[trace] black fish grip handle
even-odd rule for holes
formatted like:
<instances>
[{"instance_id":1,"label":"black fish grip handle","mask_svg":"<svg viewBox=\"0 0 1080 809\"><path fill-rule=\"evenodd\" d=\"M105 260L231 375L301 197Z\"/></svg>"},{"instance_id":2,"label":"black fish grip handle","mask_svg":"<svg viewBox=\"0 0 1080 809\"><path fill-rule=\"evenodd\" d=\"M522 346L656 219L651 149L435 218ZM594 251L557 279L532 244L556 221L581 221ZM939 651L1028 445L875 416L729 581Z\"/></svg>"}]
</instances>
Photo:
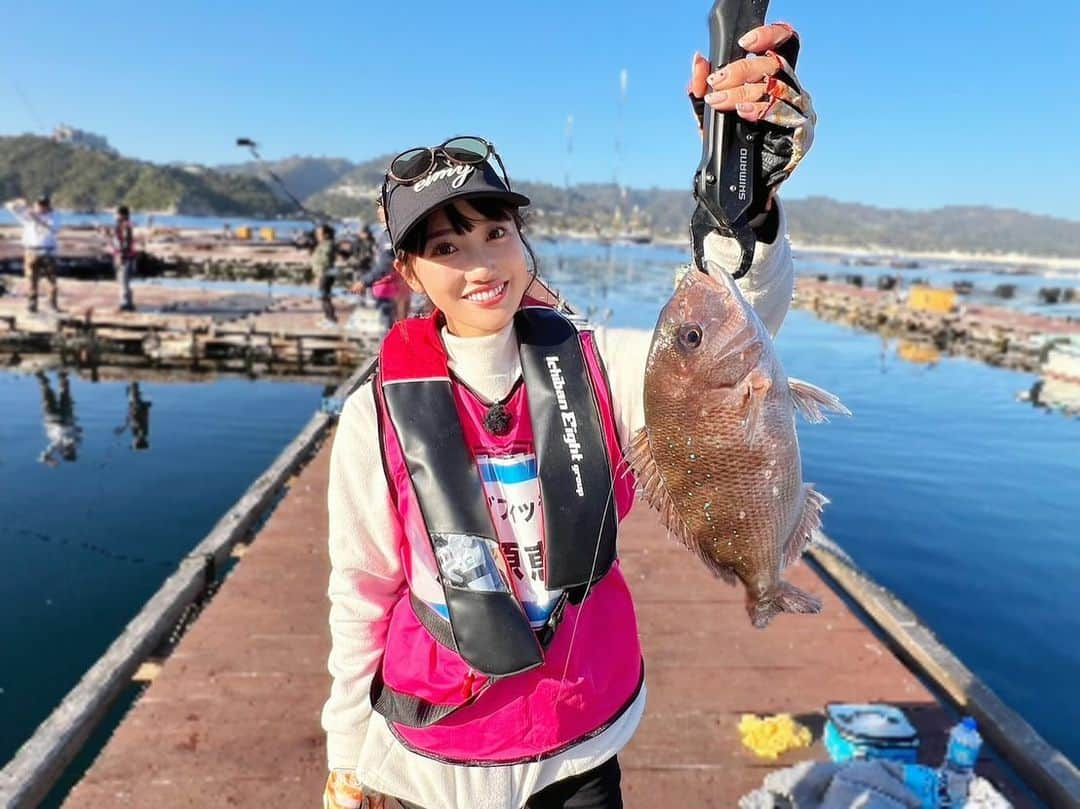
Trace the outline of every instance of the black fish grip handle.
<instances>
[{"instance_id":1,"label":"black fish grip handle","mask_svg":"<svg viewBox=\"0 0 1080 809\"><path fill-rule=\"evenodd\" d=\"M735 279L743 277L750 268L757 240L752 223L765 209L771 188L784 179L782 153L790 145L790 134L784 128L765 122L748 122L734 113L720 113L693 99L702 123L702 157L694 177L693 191L696 202L690 225L693 260L697 269L706 272L704 252L705 237L713 231L735 239L740 247L739 265L730 271ZM746 56L747 52L738 45L737 38L764 23L769 0L716 0L708 17L710 36L709 60L714 69ZM793 69L798 55L799 43L796 35L776 49ZM776 75L780 80L790 83L788 74L782 70Z\"/></svg>"}]
</instances>

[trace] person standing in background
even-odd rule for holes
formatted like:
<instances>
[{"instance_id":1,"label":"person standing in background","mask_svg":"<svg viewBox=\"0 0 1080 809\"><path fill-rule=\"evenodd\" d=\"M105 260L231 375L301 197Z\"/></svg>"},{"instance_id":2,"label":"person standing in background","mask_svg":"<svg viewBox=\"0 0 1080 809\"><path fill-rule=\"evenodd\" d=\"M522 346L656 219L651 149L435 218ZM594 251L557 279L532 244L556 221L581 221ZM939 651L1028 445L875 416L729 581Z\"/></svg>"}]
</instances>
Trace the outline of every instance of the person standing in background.
<instances>
[{"instance_id":1,"label":"person standing in background","mask_svg":"<svg viewBox=\"0 0 1080 809\"><path fill-rule=\"evenodd\" d=\"M334 266L336 257L335 253L334 232L333 228L327 224L321 224L315 229L316 244L312 256L312 269L318 283L324 320L321 325L328 327L336 325L337 319L332 300L332 293L335 277Z\"/></svg>"},{"instance_id":2,"label":"person standing in background","mask_svg":"<svg viewBox=\"0 0 1080 809\"><path fill-rule=\"evenodd\" d=\"M370 289L384 330L388 332L394 323L407 317L411 301L411 291L394 269L395 255L386 226L385 213L380 202L376 201L376 214L381 227L378 235L373 237L373 256L370 268L360 276L350 289L353 294L362 295Z\"/></svg>"},{"instance_id":3,"label":"person standing in background","mask_svg":"<svg viewBox=\"0 0 1080 809\"><path fill-rule=\"evenodd\" d=\"M8 202L5 206L22 225L22 244L24 248L24 272L29 285L28 311L35 314L38 310L38 288L40 279L43 275L51 285L49 299L51 310L59 313L57 280L56 275L57 225L48 196L42 196L31 209L25 199L19 198Z\"/></svg>"},{"instance_id":4,"label":"person standing in background","mask_svg":"<svg viewBox=\"0 0 1080 809\"><path fill-rule=\"evenodd\" d=\"M118 311L135 311L130 283L136 267L136 254L129 208L125 204L117 207L115 223L110 236L116 278L120 288L120 301Z\"/></svg>"}]
</instances>

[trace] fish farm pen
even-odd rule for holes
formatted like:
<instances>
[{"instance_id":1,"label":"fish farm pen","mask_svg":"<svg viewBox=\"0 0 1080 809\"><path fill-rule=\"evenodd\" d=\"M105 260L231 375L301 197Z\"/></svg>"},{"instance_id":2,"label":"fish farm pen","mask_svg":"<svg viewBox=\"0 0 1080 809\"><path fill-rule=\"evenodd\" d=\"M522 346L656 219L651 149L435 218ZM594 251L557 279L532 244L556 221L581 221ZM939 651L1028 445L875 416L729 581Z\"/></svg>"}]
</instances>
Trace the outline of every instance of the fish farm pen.
<instances>
[{"instance_id":1,"label":"fish farm pen","mask_svg":"<svg viewBox=\"0 0 1080 809\"><path fill-rule=\"evenodd\" d=\"M138 288L138 312L115 312L115 283L63 279L60 292L61 314L27 314L23 298L0 297L0 367L36 367L53 360L78 368L149 368L165 371L236 373L254 376L282 374L342 378L364 358L375 351L381 332L375 309L354 304L338 306L341 323L349 322L349 329L320 329L313 325L321 310L314 297L257 295L154 286Z\"/></svg>"},{"instance_id":2,"label":"fish farm pen","mask_svg":"<svg viewBox=\"0 0 1080 809\"><path fill-rule=\"evenodd\" d=\"M861 284L798 277L793 305L811 311L821 319L842 323L886 336L920 340L940 351L977 359L992 365L1026 371L1039 371L1049 347L1057 340L1080 335L1080 321L1028 313L999 306L965 305L959 302L954 291L915 285L906 290L864 288Z\"/></svg>"}]
</instances>

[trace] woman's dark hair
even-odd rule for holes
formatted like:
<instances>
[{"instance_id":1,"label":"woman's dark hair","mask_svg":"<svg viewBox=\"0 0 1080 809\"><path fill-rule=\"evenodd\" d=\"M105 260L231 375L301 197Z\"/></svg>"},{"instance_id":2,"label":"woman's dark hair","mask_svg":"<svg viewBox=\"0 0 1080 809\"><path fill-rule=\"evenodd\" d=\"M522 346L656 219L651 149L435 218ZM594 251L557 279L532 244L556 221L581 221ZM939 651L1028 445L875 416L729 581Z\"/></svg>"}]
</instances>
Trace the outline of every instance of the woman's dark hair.
<instances>
[{"instance_id":1,"label":"woman's dark hair","mask_svg":"<svg viewBox=\"0 0 1080 809\"><path fill-rule=\"evenodd\" d=\"M428 224L432 216L440 210L445 213L450 225L456 233L460 235L473 230L478 221L465 215L454 202L450 202L441 208L434 211L414 226L409 232L396 251L396 256L403 264L407 264L412 257L422 255L426 249L428 241ZM538 264L533 249L523 233L524 221L518 207L503 199L496 197L477 197L467 199L470 206L486 220L502 222L514 222L531 263L531 273L535 276Z\"/></svg>"}]
</instances>

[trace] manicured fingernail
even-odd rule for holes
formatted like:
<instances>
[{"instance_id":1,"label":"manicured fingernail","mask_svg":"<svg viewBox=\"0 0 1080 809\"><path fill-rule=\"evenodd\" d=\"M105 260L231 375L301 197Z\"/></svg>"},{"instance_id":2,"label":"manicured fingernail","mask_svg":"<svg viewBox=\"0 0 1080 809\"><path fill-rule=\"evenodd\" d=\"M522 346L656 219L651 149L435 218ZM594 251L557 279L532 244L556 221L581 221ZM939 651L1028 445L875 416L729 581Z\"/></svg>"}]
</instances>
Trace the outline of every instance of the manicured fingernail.
<instances>
[{"instance_id":1,"label":"manicured fingernail","mask_svg":"<svg viewBox=\"0 0 1080 809\"><path fill-rule=\"evenodd\" d=\"M722 82L727 78L727 73L726 69L717 72L707 77L707 82L713 86Z\"/></svg>"},{"instance_id":2,"label":"manicured fingernail","mask_svg":"<svg viewBox=\"0 0 1080 809\"><path fill-rule=\"evenodd\" d=\"M754 103L748 102L742 102L736 105L737 111L741 113L750 113L754 111L755 107Z\"/></svg>"},{"instance_id":3,"label":"manicured fingernail","mask_svg":"<svg viewBox=\"0 0 1080 809\"><path fill-rule=\"evenodd\" d=\"M721 103L728 98L728 94L725 90L724 92L718 92L710 93L705 96L705 101L710 104Z\"/></svg>"},{"instance_id":4,"label":"manicured fingernail","mask_svg":"<svg viewBox=\"0 0 1080 809\"><path fill-rule=\"evenodd\" d=\"M757 40L758 34L752 31L746 34L738 40L738 44L744 48L754 44Z\"/></svg>"}]
</instances>

